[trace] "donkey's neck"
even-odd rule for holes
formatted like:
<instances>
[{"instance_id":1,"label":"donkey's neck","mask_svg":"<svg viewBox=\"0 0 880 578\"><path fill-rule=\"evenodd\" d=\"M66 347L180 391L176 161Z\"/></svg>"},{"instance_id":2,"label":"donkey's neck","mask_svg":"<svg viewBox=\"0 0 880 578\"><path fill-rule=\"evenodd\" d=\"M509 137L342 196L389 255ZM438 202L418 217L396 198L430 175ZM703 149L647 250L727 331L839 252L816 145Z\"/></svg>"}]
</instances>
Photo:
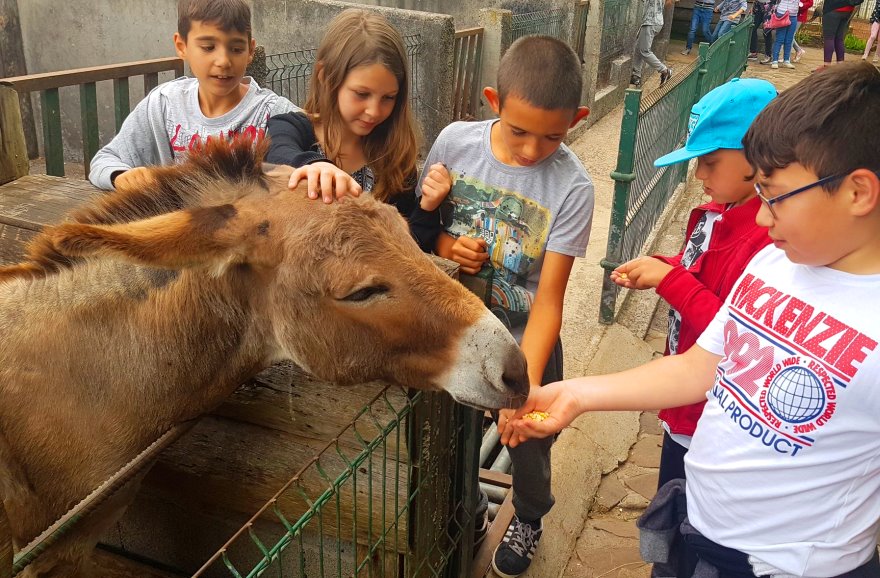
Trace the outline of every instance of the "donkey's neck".
<instances>
[{"instance_id":1,"label":"donkey's neck","mask_svg":"<svg viewBox=\"0 0 880 578\"><path fill-rule=\"evenodd\" d=\"M256 277L245 270L233 271L216 279L203 272L161 272L103 260L88 262L52 277L0 285L0 329L14 344L10 366L41 373L45 381L72 391L77 404L105 407L104 415L120 421L112 427L119 428L133 412L160 430L174 423L206 412L230 394L244 380L270 362L266 319L258 319L260 293ZM40 335L32 334L30 327L43 328Z\"/></svg>"}]
</instances>

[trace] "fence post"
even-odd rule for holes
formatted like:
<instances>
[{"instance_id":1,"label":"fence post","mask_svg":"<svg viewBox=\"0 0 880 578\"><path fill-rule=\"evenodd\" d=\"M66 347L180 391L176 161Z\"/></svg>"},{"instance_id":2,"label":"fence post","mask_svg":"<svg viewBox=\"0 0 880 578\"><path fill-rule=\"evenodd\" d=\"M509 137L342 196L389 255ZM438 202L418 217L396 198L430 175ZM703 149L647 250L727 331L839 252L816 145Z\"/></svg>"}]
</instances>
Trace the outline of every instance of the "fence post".
<instances>
[{"instance_id":1,"label":"fence post","mask_svg":"<svg viewBox=\"0 0 880 578\"><path fill-rule=\"evenodd\" d=\"M709 44L705 42L701 42L698 47L698 57L699 61L698 70L698 77L696 87L696 94L692 104L694 104L702 98L710 89L706 86L707 81L706 79L708 71L709 61Z\"/></svg>"},{"instance_id":2,"label":"fence post","mask_svg":"<svg viewBox=\"0 0 880 578\"><path fill-rule=\"evenodd\" d=\"M480 76L481 81L485 84L495 86L497 79L497 73L500 60L512 42L512 11L492 8L480 9L480 25L483 29L483 49ZM495 117L489 107L482 106L480 116L483 120Z\"/></svg>"},{"instance_id":3,"label":"fence post","mask_svg":"<svg viewBox=\"0 0 880 578\"><path fill-rule=\"evenodd\" d=\"M19 105L18 93L10 87L0 86L0 185L28 174L29 167L28 162L28 157Z\"/></svg>"},{"instance_id":4,"label":"fence post","mask_svg":"<svg viewBox=\"0 0 880 578\"><path fill-rule=\"evenodd\" d=\"M631 183L635 179L634 168L635 148L642 91L637 89L627 89L625 95L618 154L617 168L610 175L615 182L615 186L606 255L600 264L605 269L600 306L600 324L612 324L615 316L615 307L619 288L610 278L610 272L620 264L622 252L622 245L626 227L627 212Z\"/></svg>"},{"instance_id":5,"label":"fence post","mask_svg":"<svg viewBox=\"0 0 880 578\"><path fill-rule=\"evenodd\" d=\"M456 426L460 428L457 434L457 453L454 464L455 470L458 474L454 477L451 500L453 508L457 508L453 513L452 519L460 531L460 541L455 549L455 554L446 570L446 577L451 578L469 576L474 550L475 513L479 498L479 456L482 428L482 413L467 406L456 404ZM450 534L455 537L457 528L451 528Z\"/></svg>"}]
</instances>

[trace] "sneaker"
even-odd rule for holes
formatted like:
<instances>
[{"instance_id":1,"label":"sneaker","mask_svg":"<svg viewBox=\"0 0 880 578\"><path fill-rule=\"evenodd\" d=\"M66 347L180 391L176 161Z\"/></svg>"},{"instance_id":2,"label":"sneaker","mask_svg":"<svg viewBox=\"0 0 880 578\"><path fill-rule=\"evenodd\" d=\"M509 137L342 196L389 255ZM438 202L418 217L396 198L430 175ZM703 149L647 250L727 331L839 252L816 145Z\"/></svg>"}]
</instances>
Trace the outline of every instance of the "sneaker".
<instances>
[{"instance_id":1,"label":"sneaker","mask_svg":"<svg viewBox=\"0 0 880 578\"><path fill-rule=\"evenodd\" d=\"M768 56L765 56L764 58L760 60L759 64L764 65L769 64L772 62L772 58Z\"/></svg>"},{"instance_id":2,"label":"sneaker","mask_svg":"<svg viewBox=\"0 0 880 578\"><path fill-rule=\"evenodd\" d=\"M640 77L635 76L633 75L630 80L630 84L636 87L641 87L642 82Z\"/></svg>"},{"instance_id":3,"label":"sneaker","mask_svg":"<svg viewBox=\"0 0 880 578\"><path fill-rule=\"evenodd\" d=\"M783 61L782 65L784 68L791 69L795 69L796 67L789 61Z\"/></svg>"},{"instance_id":4,"label":"sneaker","mask_svg":"<svg viewBox=\"0 0 880 578\"><path fill-rule=\"evenodd\" d=\"M778 69L779 67L779 65L777 61L772 61L770 65L770 68L773 69Z\"/></svg>"},{"instance_id":5,"label":"sneaker","mask_svg":"<svg viewBox=\"0 0 880 578\"><path fill-rule=\"evenodd\" d=\"M660 85L662 86L665 82L669 80L673 74L673 70L671 67L667 67L664 71L661 72L659 77L660 79Z\"/></svg>"},{"instance_id":6,"label":"sneaker","mask_svg":"<svg viewBox=\"0 0 880 578\"><path fill-rule=\"evenodd\" d=\"M683 55L687 56L688 55L691 53L691 48L684 48L686 49L682 50L680 54Z\"/></svg>"},{"instance_id":7,"label":"sneaker","mask_svg":"<svg viewBox=\"0 0 880 578\"><path fill-rule=\"evenodd\" d=\"M799 50L798 50L795 56L792 60L794 62L799 62L805 53L805 50L801 49Z\"/></svg>"},{"instance_id":8,"label":"sneaker","mask_svg":"<svg viewBox=\"0 0 880 578\"><path fill-rule=\"evenodd\" d=\"M757 53L750 53L747 58L749 60L754 61L758 60L758 56Z\"/></svg>"},{"instance_id":9,"label":"sneaker","mask_svg":"<svg viewBox=\"0 0 880 578\"><path fill-rule=\"evenodd\" d=\"M492 562L492 567L496 574L502 578L513 578L525 572L530 565L537 545L543 530L542 520L531 522L523 522L514 516L501 543L494 552Z\"/></svg>"}]
</instances>

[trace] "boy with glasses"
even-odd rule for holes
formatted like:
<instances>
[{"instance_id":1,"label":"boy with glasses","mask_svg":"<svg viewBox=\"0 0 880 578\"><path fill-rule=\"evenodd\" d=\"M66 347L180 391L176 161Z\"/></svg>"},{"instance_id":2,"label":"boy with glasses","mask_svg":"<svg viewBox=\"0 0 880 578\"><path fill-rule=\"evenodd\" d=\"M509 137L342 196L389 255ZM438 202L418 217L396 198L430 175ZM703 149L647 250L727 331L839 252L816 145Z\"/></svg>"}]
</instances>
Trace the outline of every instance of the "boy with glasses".
<instances>
[{"instance_id":1,"label":"boy with glasses","mask_svg":"<svg viewBox=\"0 0 880 578\"><path fill-rule=\"evenodd\" d=\"M676 479L662 488L638 524L643 530L642 552L662 561L665 552L657 539L681 530L689 547L697 553L701 571L715 569L718 577L757 577L866 578L880 576L876 545L880 516L880 400L877 390L880 373L880 310L873 305L880 290L880 157L880 71L867 63L840 65L809 77L780 95L759 115L744 138L745 154L756 172L763 204L756 219L774 242L754 257L714 320L689 351L614 375L577 378L536 389L516 416L539 410L550 414L541 422L516 417L503 429L502 440L512 445L559 431L583 411L653 409L679 406L708 398L685 461L687 484Z\"/></svg>"}]
</instances>

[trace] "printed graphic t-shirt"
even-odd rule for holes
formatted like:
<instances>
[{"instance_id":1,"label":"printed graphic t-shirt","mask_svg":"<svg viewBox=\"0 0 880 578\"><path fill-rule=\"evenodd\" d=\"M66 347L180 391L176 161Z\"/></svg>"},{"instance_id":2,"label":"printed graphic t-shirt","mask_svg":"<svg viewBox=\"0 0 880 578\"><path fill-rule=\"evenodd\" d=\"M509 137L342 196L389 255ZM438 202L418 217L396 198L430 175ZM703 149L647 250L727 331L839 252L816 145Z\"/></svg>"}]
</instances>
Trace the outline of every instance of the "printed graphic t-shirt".
<instances>
[{"instance_id":1,"label":"printed graphic t-shirt","mask_svg":"<svg viewBox=\"0 0 880 578\"><path fill-rule=\"evenodd\" d=\"M527 167L509 166L498 160L491 150L490 133L494 120L479 122L457 122L446 127L438 137L429 154L425 166L438 162L445 163L452 178L452 188L442 208L444 231L457 238L462 235L486 239L492 269L490 309L510 328L517 340L521 338L536 291L545 253L549 251L576 257L584 257L589 238L594 204L593 184L581 162L564 144L552 155L538 164Z\"/></svg>"},{"instance_id":2,"label":"printed graphic t-shirt","mask_svg":"<svg viewBox=\"0 0 880 578\"><path fill-rule=\"evenodd\" d=\"M880 275L853 275L823 267L810 267L791 263L782 251L771 245L759 252L737 282L724 306L697 342L704 349L723 356L686 459L688 514L693 526L711 540L743 552L786 573L809 577L836 576L865 563L874 552L880 514L880 350L880 310L872 305L880 291Z\"/></svg>"}]
</instances>

